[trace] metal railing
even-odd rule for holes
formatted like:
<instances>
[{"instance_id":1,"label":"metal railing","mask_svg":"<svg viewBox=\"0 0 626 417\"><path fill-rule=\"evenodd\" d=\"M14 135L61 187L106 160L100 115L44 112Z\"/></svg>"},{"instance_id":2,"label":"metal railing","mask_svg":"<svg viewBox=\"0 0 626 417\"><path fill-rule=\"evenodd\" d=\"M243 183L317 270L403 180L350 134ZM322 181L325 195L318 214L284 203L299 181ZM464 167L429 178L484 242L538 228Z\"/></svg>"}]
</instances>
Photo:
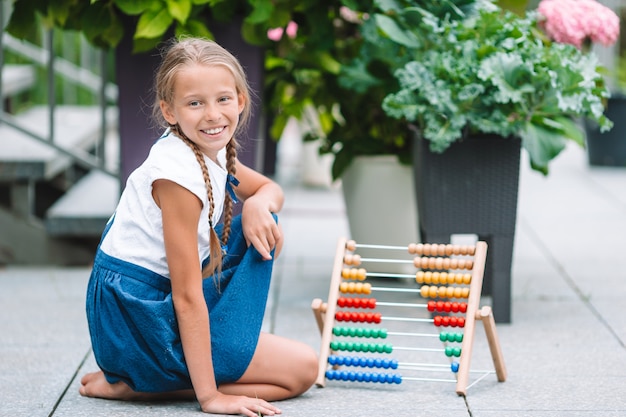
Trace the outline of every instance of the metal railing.
<instances>
[{"instance_id":1,"label":"metal railing","mask_svg":"<svg viewBox=\"0 0 626 417\"><path fill-rule=\"evenodd\" d=\"M100 50L98 56L100 76L61 57L55 56L54 49L54 31L50 29L45 32L43 43L43 47L24 41L18 40L3 31L0 34L0 97L2 97L2 70L4 66L4 54L5 48L35 64L46 68L48 106L48 136L44 137L20 123L19 119L5 111L4 101L0 99L0 123L7 125L59 152L85 168L98 170L108 175L119 178L119 170L107 167L105 147L105 141L107 130L107 102L117 102L118 90L116 85L107 81L107 56L106 51ZM72 149L68 149L56 143L54 138L56 101L55 80L56 74L83 87L97 96L100 118L100 128L93 155L88 152ZM3 4L0 8L0 22L4 28L6 10Z\"/></svg>"}]
</instances>

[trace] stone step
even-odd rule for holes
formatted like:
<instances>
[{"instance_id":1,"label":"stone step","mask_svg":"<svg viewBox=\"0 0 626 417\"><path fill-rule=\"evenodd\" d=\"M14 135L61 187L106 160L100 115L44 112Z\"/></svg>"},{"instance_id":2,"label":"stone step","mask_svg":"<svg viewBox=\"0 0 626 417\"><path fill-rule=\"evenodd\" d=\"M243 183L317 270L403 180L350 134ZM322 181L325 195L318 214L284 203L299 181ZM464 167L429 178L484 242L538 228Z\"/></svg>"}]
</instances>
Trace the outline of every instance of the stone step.
<instances>
[{"instance_id":1,"label":"stone step","mask_svg":"<svg viewBox=\"0 0 626 417\"><path fill-rule=\"evenodd\" d=\"M100 236L107 221L114 211L120 197L120 183L118 179L98 171L93 170L79 181L48 209L45 220L46 231L52 236L71 237L96 237Z\"/></svg>"},{"instance_id":2,"label":"stone step","mask_svg":"<svg viewBox=\"0 0 626 417\"><path fill-rule=\"evenodd\" d=\"M2 98L8 98L28 90L35 84L35 67L31 65L5 64L2 69Z\"/></svg>"},{"instance_id":3,"label":"stone step","mask_svg":"<svg viewBox=\"0 0 626 417\"><path fill-rule=\"evenodd\" d=\"M50 179L73 163L70 157L48 145L6 124L1 124L0 130L0 182L5 182ZM95 147L100 134L100 109L95 106L60 105L55 108L54 125L54 143L64 149L85 154ZM14 117L15 121L21 127L42 137L48 137L49 125L48 127L49 111L48 106L36 106ZM118 116L117 108L113 107L107 109L107 129L116 128Z\"/></svg>"}]
</instances>

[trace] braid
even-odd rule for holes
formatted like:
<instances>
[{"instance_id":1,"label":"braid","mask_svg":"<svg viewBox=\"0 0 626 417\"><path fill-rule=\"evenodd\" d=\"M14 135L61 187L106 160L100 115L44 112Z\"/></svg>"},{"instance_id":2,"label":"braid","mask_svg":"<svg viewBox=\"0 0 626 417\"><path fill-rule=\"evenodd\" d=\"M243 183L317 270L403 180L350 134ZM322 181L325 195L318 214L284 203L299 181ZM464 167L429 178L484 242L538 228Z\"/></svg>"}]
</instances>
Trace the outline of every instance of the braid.
<instances>
[{"instance_id":1,"label":"braid","mask_svg":"<svg viewBox=\"0 0 626 417\"><path fill-rule=\"evenodd\" d=\"M224 216L223 223L224 223L222 239L223 244L227 243L230 235L232 218L233 205L233 201L229 193L226 193L226 197L224 207ZM226 147L226 168L229 175L236 176L236 169L235 162L237 154L237 144L234 137L233 137Z\"/></svg>"},{"instance_id":2,"label":"braid","mask_svg":"<svg viewBox=\"0 0 626 417\"><path fill-rule=\"evenodd\" d=\"M209 211L208 218L210 226L210 252L209 263L203 268L202 273L203 278L210 276L216 272L221 273L222 257L222 252L220 240L214 228L213 222L214 204L212 188L209 172L202 153L195 143L188 139L181 130L178 125L172 126L172 131L184 141L192 150L201 168L204 181L206 186L209 203Z\"/></svg>"}]
</instances>

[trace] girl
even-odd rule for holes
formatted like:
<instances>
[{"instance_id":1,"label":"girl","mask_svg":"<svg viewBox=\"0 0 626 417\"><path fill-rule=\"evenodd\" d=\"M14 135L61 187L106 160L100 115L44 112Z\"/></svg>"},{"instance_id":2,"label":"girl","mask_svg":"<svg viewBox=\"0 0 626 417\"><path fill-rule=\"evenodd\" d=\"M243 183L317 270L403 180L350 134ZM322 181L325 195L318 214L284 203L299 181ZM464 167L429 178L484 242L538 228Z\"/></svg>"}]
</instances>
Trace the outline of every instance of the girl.
<instances>
[{"instance_id":1,"label":"girl","mask_svg":"<svg viewBox=\"0 0 626 417\"><path fill-rule=\"evenodd\" d=\"M312 387L317 373L317 359L312 347L260 331L268 293L273 260L282 245L282 234L274 216L283 205L283 190L274 182L237 161L235 135L250 115L250 95L245 73L235 57L210 40L184 39L173 43L167 50L156 74L154 113L167 128L164 135L154 144L147 159L129 178L115 213L107 225L96 257L87 292L87 314L94 355L101 371L85 375L81 381L80 395L125 400L197 398L203 411L218 414L273 415L281 411L268 402L297 396ZM232 218L232 208L237 199L243 200L242 215ZM222 225L216 226L223 212Z\"/></svg>"}]
</instances>

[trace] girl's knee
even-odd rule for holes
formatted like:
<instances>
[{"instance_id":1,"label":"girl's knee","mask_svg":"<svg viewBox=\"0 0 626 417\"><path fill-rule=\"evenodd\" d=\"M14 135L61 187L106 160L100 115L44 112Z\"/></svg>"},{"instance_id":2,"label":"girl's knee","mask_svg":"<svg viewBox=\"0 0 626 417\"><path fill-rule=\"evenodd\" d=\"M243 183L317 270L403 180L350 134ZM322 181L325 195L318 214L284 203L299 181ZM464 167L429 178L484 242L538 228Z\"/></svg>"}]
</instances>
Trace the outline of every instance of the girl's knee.
<instances>
[{"instance_id":1,"label":"girl's knee","mask_svg":"<svg viewBox=\"0 0 626 417\"><path fill-rule=\"evenodd\" d=\"M301 394L308 390L314 384L318 374L318 357L316 352L309 345L303 345L301 349L299 349L299 358L297 387L294 387L297 392L295 395Z\"/></svg>"}]
</instances>

